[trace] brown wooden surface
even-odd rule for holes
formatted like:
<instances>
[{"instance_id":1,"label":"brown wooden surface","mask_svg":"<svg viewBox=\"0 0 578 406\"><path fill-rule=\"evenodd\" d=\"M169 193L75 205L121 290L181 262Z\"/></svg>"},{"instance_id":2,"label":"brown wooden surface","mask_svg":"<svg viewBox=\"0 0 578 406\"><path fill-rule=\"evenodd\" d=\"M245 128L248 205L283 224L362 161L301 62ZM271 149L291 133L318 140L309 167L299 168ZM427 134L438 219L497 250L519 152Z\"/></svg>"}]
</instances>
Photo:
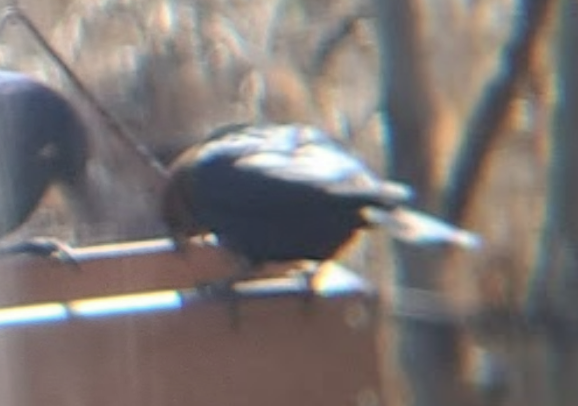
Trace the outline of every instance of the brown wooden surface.
<instances>
[{"instance_id":1,"label":"brown wooden surface","mask_svg":"<svg viewBox=\"0 0 578 406\"><path fill-rule=\"evenodd\" d=\"M66 320L0 327L0 402L3 406L156 405L302 405L382 405L375 344L376 321L373 315L368 292L353 287L351 291L327 298L317 297L308 308L299 295L279 293L273 296L242 299L240 305L240 324L237 330L232 329L225 305L214 301L187 301L180 309L95 317L70 317ZM2 293L0 306L72 299L157 289L190 287L195 278L189 265L163 250L149 254L92 259L81 262L81 272L53 262L21 255L0 262ZM196 263L218 268L220 259L200 256Z\"/></svg>"},{"instance_id":2,"label":"brown wooden surface","mask_svg":"<svg viewBox=\"0 0 578 406\"><path fill-rule=\"evenodd\" d=\"M198 282L211 280L231 275L235 272L234 259L222 251L210 246L202 247L191 244L189 251L185 253L174 253L167 245L165 240L154 240L141 243L147 249L138 249L139 244L129 243L72 249L73 256L78 259L78 264L62 263L55 259L22 254L0 257L0 306L7 306L13 304L69 300L89 296L100 296L155 289L178 288L189 288Z\"/></svg>"}]
</instances>

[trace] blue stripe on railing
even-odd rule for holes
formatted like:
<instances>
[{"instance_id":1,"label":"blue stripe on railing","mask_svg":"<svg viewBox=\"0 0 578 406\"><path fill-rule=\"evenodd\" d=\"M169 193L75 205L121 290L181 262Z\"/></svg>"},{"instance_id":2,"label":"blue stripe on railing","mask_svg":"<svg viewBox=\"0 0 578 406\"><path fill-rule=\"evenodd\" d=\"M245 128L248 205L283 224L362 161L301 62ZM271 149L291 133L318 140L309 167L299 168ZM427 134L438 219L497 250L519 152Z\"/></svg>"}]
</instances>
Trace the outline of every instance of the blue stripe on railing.
<instances>
[{"instance_id":1,"label":"blue stripe on railing","mask_svg":"<svg viewBox=\"0 0 578 406\"><path fill-rule=\"evenodd\" d=\"M80 318L159 311L168 311L181 308L185 302L191 302L202 299L195 288L180 290L163 290L99 297L82 298L66 302L55 302L32 304L0 308L0 327L12 325L32 324L61 321L70 318L80 317ZM324 264L325 270L315 278L313 285L316 294L322 297L344 296L352 293L367 292L370 288L367 282L355 274L336 264ZM302 294L306 290L305 278L295 277L284 277L242 282L235 285L236 292L242 297L270 297Z\"/></svg>"}]
</instances>

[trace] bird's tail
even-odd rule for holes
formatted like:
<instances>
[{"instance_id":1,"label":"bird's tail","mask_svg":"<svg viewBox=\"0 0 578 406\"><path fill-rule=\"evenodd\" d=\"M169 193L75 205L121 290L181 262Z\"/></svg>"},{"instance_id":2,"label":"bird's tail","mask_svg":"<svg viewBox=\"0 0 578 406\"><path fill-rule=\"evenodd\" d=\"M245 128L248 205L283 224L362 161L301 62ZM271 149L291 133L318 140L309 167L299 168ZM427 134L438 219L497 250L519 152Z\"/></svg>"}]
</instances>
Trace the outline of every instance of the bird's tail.
<instances>
[{"instance_id":1,"label":"bird's tail","mask_svg":"<svg viewBox=\"0 0 578 406\"><path fill-rule=\"evenodd\" d=\"M380 187L380 191L383 198L387 203L403 203L407 202L411 200L415 197L415 193L412 187L408 185L398 182L389 181L385 182L381 182Z\"/></svg>"},{"instance_id":2,"label":"bird's tail","mask_svg":"<svg viewBox=\"0 0 578 406\"><path fill-rule=\"evenodd\" d=\"M452 244L471 249L475 249L480 247L482 242L480 237L474 233L453 226L439 219L427 214L417 211L402 207L398 207L392 210L384 210L373 207L364 208L362 214L367 221L372 224L382 224L386 226L393 237L399 240L409 243L419 245Z\"/></svg>"}]
</instances>

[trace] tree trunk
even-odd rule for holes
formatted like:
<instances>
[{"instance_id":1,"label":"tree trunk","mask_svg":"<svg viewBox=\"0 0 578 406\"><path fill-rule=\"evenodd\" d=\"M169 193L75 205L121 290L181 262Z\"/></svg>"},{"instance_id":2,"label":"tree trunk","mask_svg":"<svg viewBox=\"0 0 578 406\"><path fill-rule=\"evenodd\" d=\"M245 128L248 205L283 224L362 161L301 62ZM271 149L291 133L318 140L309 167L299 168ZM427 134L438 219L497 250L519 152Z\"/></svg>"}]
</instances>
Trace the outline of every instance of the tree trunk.
<instances>
[{"instance_id":1,"label":"tree trunk","mask_svg":"<svg viewBox=\"0 0 578 406\"><path fill-rule=\"evenodd\" d=\"M430 208L433 201L432 190L432 159L431 148L434 113L433 98L420 47L421 21L415 1L377 0L377 12L380 34L382 81L381 111L389 136L385 143L388 150L389 176L393 179L409 183L418 191L416 204L422 208ZM412 317L402 317L399 323L398 352L407 381L412 404L416 406L462 404L457 397L459 386L457 378L458 342L459 338L456 326L450 323L439 323ZM397 285L401 288L410 287L419 291L435 291L440 278L444 253L396 244Z\"/></svg>"},{"instance_id":2,"label":"tree trunk","mask_svg":"<svg viewBox=\"0 0 578 406\"><path fill-rule=\"evenodd\" d=\"M529 66L528 60L541 28L547 19L549 0L527 0L520 2L518 19L503 53L502 65L492 81L468 125L462 146L455 160L454 171L450 174L442 207L433 207L439 196L435 196L434 178L436 158L432 153L436 118L436 107L432 84L427 74L421 46L421 20L416 1L376 0L381 51L382 83L381 113L389 136L386 143L390 157L389 177L414 185L418 193L417 206L430 211L440 208L453 223L461 221L470 202L481 172L482 164L486 164L487 152L498 135L520 79L524 78ZM397 281L400 297L409 289L430 299L432 307L421 315L403 315L399 325L399 343L398 350L414 406L465 405L474 404L473 393L465 385L461 370L460 350L462 337L455 320L432 318L427 312L445 311L452 308L440 292L446 271L460 271L450 268L450 257L448 249L441 248L424 250L395 244Z\"/></svg>"},{"instance_id":3,"label":"tree trunk","mask_svg":"<svg viewBox=\"0 0 578 406\"><path fill-rule=\"evenodd\" d=\"M550 378L550 404L563 406L578 405L578 393L574 387L578 378L578 348L576 344L578 320L576 293L578 286L578 216L576 212L578 205L578 120L578 55L575 48L578 43L578 3L570 0L562 0L558 7L558 28L556 42L556 93L558 97L554 113L551 159L549 174L545 225L530 289L528 310L534 321L539 321L546 334L547 374Z\"/></svg>"}]
</instances>

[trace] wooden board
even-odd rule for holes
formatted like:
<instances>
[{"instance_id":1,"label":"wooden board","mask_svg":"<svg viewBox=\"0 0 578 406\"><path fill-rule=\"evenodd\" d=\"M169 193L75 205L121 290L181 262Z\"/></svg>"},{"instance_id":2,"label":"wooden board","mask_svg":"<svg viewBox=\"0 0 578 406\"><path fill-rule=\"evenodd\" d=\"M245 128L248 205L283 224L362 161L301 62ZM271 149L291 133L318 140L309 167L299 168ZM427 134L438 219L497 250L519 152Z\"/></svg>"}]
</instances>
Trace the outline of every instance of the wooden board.
<instances>
[{"instance_id":1,"label":"wooden board","mask_svg":"<svg viewBox=\"0 0 578 406\"><path fill-rule=\"evenodd\" d=\"M230 274L231 261L214 248L200 248L186 261L171 252L163 240L103 247L89 247L74 251L80 266L76 270L56 261L21 255L5 258L0 263L0 400L2 406L159 405L227 405L374 406L383 405L375 343L375 296L363 280L340 267L330 266L316 282L316 298L307 305L304 299L305 292L300 279L282 277L239 285L239 326L233 329L226 304L198 296L192 288L194 282ZM30 309L31 302L37 306L31 310L41 315L43 306L56 309L52 316L35 321L28 311L21 318L15 310ZM151 306L142 305L148 299Z\"/></svg>"}]
</instances>

